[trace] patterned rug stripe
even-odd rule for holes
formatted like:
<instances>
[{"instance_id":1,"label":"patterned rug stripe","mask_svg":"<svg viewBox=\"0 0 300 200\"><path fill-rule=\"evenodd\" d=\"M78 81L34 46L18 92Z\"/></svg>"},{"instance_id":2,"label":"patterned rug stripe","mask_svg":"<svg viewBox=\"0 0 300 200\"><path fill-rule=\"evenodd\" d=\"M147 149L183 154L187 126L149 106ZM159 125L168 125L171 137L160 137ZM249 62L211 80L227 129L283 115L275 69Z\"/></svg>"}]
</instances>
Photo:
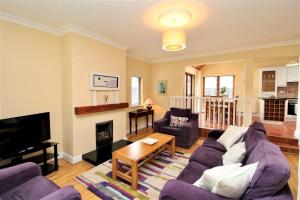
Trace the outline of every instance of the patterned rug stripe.
<instances>
[{"instance_id":1,"label":"patterned rug stripe","mask_svg":"<svg viewBox=\"0 0 300 200\"><path fill-rule=\"evenodd\" d=\"M138 177L139 180L138 185L138 191L131 190L131 184L124 180L120 179L116 180L112 179L112 165L111 160L107 161L76 177L75 180L77 181L100 198L106 200L147 200L158 199L161 190L166 182L171 179L175 179L187 164L190 156L190 154L186 154L178 152L176 152L174 157L171 157L170 152L164 151L140 167ZM127 172L131 168L125 164L120 162L119 166L122 172Z\"/></svg>"}]
</instances>

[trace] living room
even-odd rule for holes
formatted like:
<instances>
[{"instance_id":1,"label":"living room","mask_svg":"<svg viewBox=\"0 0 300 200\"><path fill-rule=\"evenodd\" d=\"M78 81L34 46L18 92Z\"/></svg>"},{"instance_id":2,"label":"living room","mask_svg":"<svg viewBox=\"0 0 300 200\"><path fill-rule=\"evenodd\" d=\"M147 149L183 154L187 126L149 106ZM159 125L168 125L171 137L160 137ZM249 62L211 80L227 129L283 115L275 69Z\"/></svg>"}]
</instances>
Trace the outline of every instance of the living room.
<instances>
[{"instance_id":1,"label":"living room","mask_svg":"<svg viewBox=\"0 0 300 200\"><path fill-rule=\"evenodd\" d=\"M178 193L177 198L166 192L168 188L163 186L170 178L175 179L185 171L184 167L190 167L189 158L200 148L201 152L209 146L207 136L211 141L214 134L208 133L216 129L226 129L231 126L245 127L250 129L258 129L266 136L257 136L270 139L283 163L288 163L289 181L275 190L256 197L274 199L296 199L298 191L298 176L299 148L297 139L300 131L300 117L295 115L292 120L284 115L284 121L260 120L260 99L268 97L262 95L260 77L261 69L280 67L299 66L300 53L299 2L292 1L280 2L275 1L265 2L219 1L213 2L191 1L142 1L138 2L128 1L44 1L0 1L0 24L1 80L0 117L3 125L6 119L13 119L10 123L19 117L43 113L48 113L50 140L57 149L58 168L45 176L61 188L71 184L80 194L82 199L115 198L144 199L183 199ZM153 132L165 132L159 127L154 128L172 107L187 109L195 113L196 135L187 143L176 134L176 148L172 147L174 140L160 135L163 146L168 143L167 148L181 161L173 165L167 165L167 169L179 167L180 171L170 171L172 176L162 176L165 181L160 182L156 175L152 176L143 174L139 179L130 181L133 185L121 181L122 177L128 181L119 171L113 173L112 164L108 165L113 150L107 153L108 158L101 158L103 151L96 152L96 160L105 159L95 166L86 161L90 159L86 154L98 150L96 125L112 122L110 126L111 135L110 142L127 141L134 143L150 136ZM174 16L174 12L188 21L176 34L183 48L176 51L167 51L164 42L168 41L168 31L174 29L163 25L163 19L168 20L168 15ZM118 192L125 190L126 195L117 196L100 187L101 177L92 174L98 170L106 176L108 183L121 188ZM24 194L18 191L5 194L9 189L0 189L0 199L17 199L16 196ZM224 83L228 89L224 94L220 94L222 86L221 79L226 76L231 76L230 84ZM218 198L223 199L227 198L201 188L207 195L204 199ZM157 155L152 152L152 159L140 161L152 166L161 167L162 163L153 164ZM226 150L221 153L214 149L206 152L208 156L222 157ZM206 87L205 77L213 77L216 82ZM243 199L251 199L251 192L247 184L248 190L240 195L245 195ZM15 156L9 161L13 165L21 163L20 158ZM113 86L103 86L100 80L113 81ZM266 131L261 130L261 124L251 124L255 121L262 121ZM42 196L32 196L24 199L41 199L49 194ZM221 165L217 159L208 168ZM5 166L8 161L2 158L2 151L0 164ZM246 15L254 12L259 13L251 18ZM280 146L283 153L277 150L275 145ZM47 153L53 153L52 148L47 148ZM294 97L289 99L298 99L298 90ZM134 191L134 182L140 187ZM28 145L24 151L31 152ZM128 142L121 145L129 148ZM217 93L206 93L212 89ZM200 170L197 179L204 172ZM9 180L4 176L0 181ZM150 168L146 172L152 174ZM283 132L288 134L277 135Z\"/></svg>"}]
</instances>

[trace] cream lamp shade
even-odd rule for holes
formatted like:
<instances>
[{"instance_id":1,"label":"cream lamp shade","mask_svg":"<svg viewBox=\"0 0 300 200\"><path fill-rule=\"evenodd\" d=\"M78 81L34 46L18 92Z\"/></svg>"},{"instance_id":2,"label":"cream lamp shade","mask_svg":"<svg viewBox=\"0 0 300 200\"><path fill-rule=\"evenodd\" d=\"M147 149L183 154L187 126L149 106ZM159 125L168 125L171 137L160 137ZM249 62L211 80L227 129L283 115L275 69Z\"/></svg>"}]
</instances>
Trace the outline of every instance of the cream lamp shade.
<instances>
[{"instance_id":1,"label":"cream lamp shade","mask_svg":"<svg viewBox=\"0 0 300 200\"><path fill-rule=\"evenodd\" d=\"M154 101L150 98L147 98L149 99L146 99L145 104L146 105L154 105Z\"/></svg>"},{"instance_id":2,"label":"cream lamp shade","mask_svg":"<svg viewBox=\"0 0 300 200\"><path fill-rule=\"evenodd\" d=\"M184 49L186 46L186 35L184 31L183 30L175 29L171 29L166 31L163 33L162 45L162 48L167 51L178 51Z\"/></svg>"}]
</instances>

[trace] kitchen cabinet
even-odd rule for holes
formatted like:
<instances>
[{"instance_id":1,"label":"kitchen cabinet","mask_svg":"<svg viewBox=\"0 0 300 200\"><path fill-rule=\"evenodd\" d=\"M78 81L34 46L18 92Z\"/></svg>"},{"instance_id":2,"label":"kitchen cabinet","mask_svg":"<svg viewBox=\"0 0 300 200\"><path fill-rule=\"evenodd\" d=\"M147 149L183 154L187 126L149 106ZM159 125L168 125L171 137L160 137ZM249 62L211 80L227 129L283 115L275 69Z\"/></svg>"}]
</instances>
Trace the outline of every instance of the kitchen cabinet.
<instances>
[{"instance_id":1,"label":"kitchen cabinet","mask_svg":"<svg viewBox=\"0 0 300 200\"><path fill-rule=\"evenodd\" d=\"M287 82L298 82L299 78L299 70L298 66L290 66L288 67L287 68Z\"/></svg>"},{"instance_id":2,"label":"kitchen cabinet","mask_svg":"<svg viewBox=\"0 0 300 200\"><path fill-rule=\"evenodd\" d=\"M277 87L286 87L287 85L287 68L285 67L283 68L278 68L277 71Z\"/></svg>"}]
</instances>

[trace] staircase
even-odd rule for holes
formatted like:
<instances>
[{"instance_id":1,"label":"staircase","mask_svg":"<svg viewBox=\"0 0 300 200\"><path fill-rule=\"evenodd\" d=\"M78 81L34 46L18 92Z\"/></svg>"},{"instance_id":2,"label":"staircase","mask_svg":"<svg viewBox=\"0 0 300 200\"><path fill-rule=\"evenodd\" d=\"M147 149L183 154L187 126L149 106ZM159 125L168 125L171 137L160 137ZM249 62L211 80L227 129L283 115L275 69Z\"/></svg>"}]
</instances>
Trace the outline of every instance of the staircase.
<instances>
[{"instance_id":1,"label":"staircase","mask_svg":"<svg viewBox=\"0 0 300 200\"><path fill-rule=\"evenodd\" d=\"M291 153L295 154L299 154L299 147L298 140L294 138L286 138L281 136L277 136L269 135L267 136L269 140L280 147L283 152Z\"/></svg>"}]
</instances>

